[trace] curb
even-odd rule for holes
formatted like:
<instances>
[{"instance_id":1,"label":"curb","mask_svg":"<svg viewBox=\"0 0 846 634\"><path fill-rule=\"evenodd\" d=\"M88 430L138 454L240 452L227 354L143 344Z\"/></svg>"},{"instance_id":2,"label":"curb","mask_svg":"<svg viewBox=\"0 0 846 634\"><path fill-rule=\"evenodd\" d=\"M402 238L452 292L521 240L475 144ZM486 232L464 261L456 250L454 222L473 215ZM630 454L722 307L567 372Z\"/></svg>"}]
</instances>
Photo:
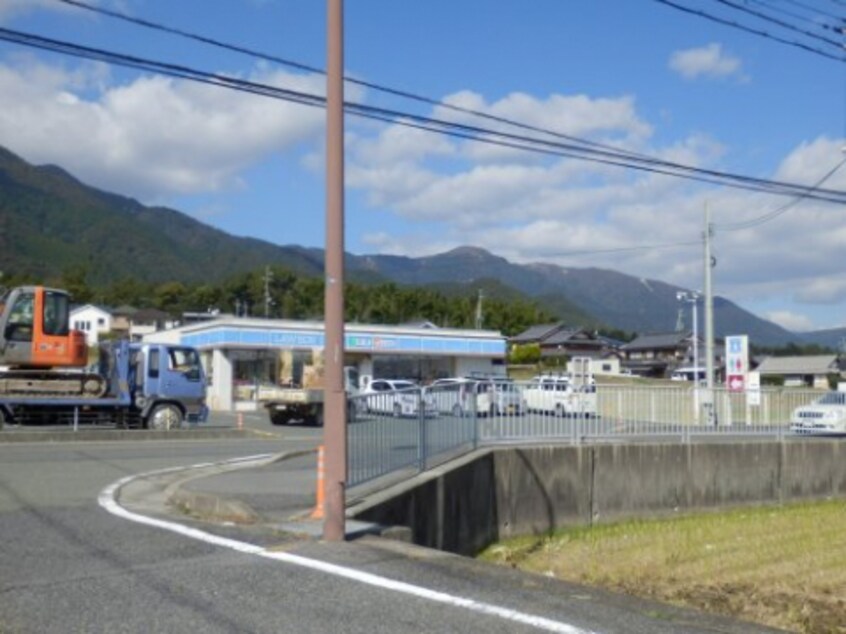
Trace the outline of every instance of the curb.
<instances>
[{"instance_id":1,"label":"curb","mask_svg":"<svg viewBox=\"0 0 846 634\"><path fill-rule=\"evenodd\" d=\"M133 440L140 441L163 440L201 440L255 438L278 437L273 434L259 430L216 429L159 431L143 430L120 430L110 429L74 431L70 429L63 431L18 431L8 428L0 432L0 444L11 443L105 441L122 441Z\"/></svg>"},{"instance_id":2,"label":"curb","mask_svg":"<svg viewBox=\"0 0 846 634\"><path fill-rule=\"evenodd\" d=\"M296 451L284 452L271 456L260 464L252 462L240 463L220 463L197 469L188 469L192 472L169 483L164 490L164 505L181 513L204 521L215 522L245 524L267 523L261 515L244 502L211 493L192 491L183 487L189 482L198 479L244 469L262 467L286 460L313 454L317 450L309 449Z\"/></svg>"}]
</instances>

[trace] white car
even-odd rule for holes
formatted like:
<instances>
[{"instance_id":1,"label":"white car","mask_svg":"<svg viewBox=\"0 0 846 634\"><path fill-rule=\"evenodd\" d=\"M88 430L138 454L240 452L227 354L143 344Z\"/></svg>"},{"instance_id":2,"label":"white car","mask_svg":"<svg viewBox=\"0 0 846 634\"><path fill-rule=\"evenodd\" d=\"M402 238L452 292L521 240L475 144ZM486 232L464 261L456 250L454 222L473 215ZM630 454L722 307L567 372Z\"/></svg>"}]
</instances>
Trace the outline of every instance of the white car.
<instances>
[{"instance_id":1,"label":"white car","mask_svg":"<svg viewBox=\"0 0 846 634\"><path fill-rule=\"evenodd\" d=\"M469 416L475 409L475 397L476 383L466 378L443 378L436 380L424 388L436 411L443 414L450 414L457 417Z\"/></svg>"},{"instance_id":2,"label":"white car","mask_svg":"<svg viewBox=\"0 0 846 634\"><path fill-rule=\"evenodd\" d=\"M796 408L793 413L791 420L791 431L798 434L846 434L846 392L833 391L827 393L810 404Z\"/></svg>"},{"instance_id":3,"label":"white car","mask_svg":"<svg viewBox=\"0 0 846 634\"><path fill-rule=\"evenodd\" d=\"M513 414L520 415L525 412L525 403L516 384L506 377L486 377L482 378L445 378L436 380L425 389L437 411L458 417L475 414L480 416Z\"/></svg>"},{"instance_id":4,"label":"white car","mask_svg":"<svg viewBox=\"0 0 846 634\"><path fill-rule=\"evenodd\" d=\"M551 413L560 416L574 415L579 416L597 416L597 402L596 387L592 380L583 386L575 386L568 376L552 375L536 376L524 390L523 395L529 412Z\"/></svg>"},{"instance_id":5,"label":"white car","mask_svg":"<svg viewBox=\"0 0 846 634\"><path fill-rule=\"evenodd\" d=\"M380 414L390 414L396 417L418 416L420 403L423 402L423 410L427 415L434 411L434 404L430 399L415 382L409 380L389 379L372 379L362 393L367 411Z\"/></svg>"}]
</instances>

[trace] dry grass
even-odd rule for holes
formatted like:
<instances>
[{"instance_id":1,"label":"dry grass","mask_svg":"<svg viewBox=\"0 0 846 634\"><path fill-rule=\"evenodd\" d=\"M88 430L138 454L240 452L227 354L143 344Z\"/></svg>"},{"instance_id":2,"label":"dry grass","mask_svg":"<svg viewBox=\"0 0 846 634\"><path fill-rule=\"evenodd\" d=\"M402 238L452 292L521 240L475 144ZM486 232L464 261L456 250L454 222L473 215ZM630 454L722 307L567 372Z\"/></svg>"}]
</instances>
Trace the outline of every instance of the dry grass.
<instances>
[{"instance_id":1,"label":"dry grass","mask_svg":"<svg viewBox=\"0 0 846 634\"><path fill-rule=\"evenodd\" d=\"M846 503L839 501L771 508L760 508L663 520L643 521L567 531L543 538L521 538L490 547L481 557L525 570L641 596L694 607L789 630L817 634L846 634Z\"/></svg>"}]
</instances>

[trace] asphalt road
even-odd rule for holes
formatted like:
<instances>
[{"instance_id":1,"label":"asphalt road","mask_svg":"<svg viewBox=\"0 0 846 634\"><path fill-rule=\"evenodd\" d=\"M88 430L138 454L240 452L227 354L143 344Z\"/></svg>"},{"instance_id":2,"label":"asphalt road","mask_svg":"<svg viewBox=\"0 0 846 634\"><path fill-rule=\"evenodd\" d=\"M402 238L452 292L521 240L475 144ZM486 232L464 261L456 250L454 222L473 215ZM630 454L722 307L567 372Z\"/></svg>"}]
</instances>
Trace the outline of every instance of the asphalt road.
<instances>
[{"instance_id":1,"label":"asphalt road","mask_svg":"<svg viewBox=\"0 0 846 634\"><path fill-rule=\"evenodd\" d=\"M97 501L105 489L120 480L162 469L261 454L311 449L319 442L321 430L298 427L271 428L262 415L246 415L242 425L262 432L261 437L184 440L89 441L0 443L0 633L103 632L416 632L535 632L540 631L629 633L769 631L742 624L606 593L385 540L370 539L334 544L262 532L260 540L251 529L194 522L182 517L164 518L155 526L109 512ZM237 419L211 420L211 427L231 427Z\"/></svg>"}]
</instances>

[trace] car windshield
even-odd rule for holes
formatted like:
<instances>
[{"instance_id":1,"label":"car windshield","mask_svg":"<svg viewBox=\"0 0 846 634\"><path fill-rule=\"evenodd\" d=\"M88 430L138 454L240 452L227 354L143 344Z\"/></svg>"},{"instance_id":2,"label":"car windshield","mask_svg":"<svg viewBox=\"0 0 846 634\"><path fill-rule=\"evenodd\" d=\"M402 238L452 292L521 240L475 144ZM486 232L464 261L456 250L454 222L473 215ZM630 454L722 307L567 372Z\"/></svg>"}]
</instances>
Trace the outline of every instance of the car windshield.
<instances>
[{"instance_id":1,"label":"car windshield","mask_svg":"<svg viewBox=\"0 0 846 634\"><path fill-rule=\"evenodd\" d=\"M408 389L416 387L415 384L409 381L393 381L393 389L398 390Z\"/></svg>"},{"instance_id":2,"label":"car windshield","mask_svg":"<svg viewBox=\"0 0 846 634\"><path fill-rule=\"evenodd\" d=\"M846 392L830 392L819 399L817 403L825 405L846 405Z\"/></svg>"}]
</instances>

